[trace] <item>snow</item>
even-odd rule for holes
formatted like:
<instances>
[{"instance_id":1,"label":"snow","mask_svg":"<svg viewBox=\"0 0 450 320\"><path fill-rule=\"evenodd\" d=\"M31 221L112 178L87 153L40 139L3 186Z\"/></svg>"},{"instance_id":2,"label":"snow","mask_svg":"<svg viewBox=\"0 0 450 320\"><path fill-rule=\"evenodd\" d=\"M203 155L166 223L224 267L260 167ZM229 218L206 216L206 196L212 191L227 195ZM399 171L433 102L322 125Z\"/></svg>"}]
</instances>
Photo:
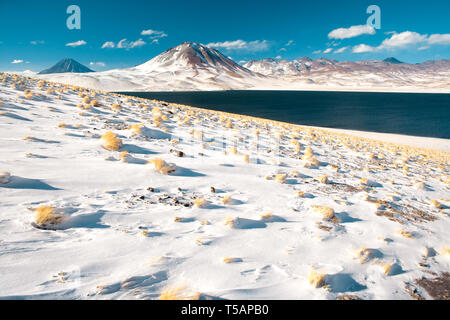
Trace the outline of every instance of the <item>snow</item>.
<instances>
[{"instance_id":1,"label":"snow","mask_svg":"<svg viewBox=\"0 0 450 320\"><path fill-rule=\"evenodd\" d=\"M200 91L223 90L291 90L360 91L449 93L450 60L442 60L431 64L427 62L417 65L394 65L383 62L371 63L366 61L354 62L341 62L325 59L312 60L304 58L292 61L268 59L253 61L241 66L223 55L218 51L200 44L186 42L161 54L141 65L131 68L84 74L64 73L60 74L40 75L38 77L46 80L96 89L110 91Z\"/></svg>"},{"instance_id":2,"label":"snow","mask_svg":"<svg viewBox=\"0 0 450 320\"><path fill-rule=\"evenodd\" d=\"M184 287L203 298L246 299L336 299L342 295L355 295L363 299L411 299L404 283L449 270L450 258L443 248L449 245L450 212L449 191L449 140L417 138L306 127L129 97L3 74L0 79L0 172L10 172L9 182L0 185L0 299L155 299L167 288ZM33 227L35 209L43 205L52 206L66 218L54 231ZM102 149L100 138L106 131L113 131L124 143L118 152ZM175 173L159 174L147 163L156 157L175 165ZM309 283L308 277L312 269L325 275L325 286L317 288ZM81 110L78 106L85 94L95 95L100 106ZM326 220L315 209L317 205L332 208L337 219ZM300 159L309 145L319 167ZM133 134L130 125L145 124L140 135ZM363 263L354 255L360 248L366 248ZM249 154L249 163L229 150L235 145L238 155ZM301 147L301 154L295 154L296 145L290 140L297 140ZM118 161L122 151L128 151L127 161ZM285 175L285 184L275 180L278 174ZM328 184L316 180L323 175L328 176ZM426 291L418 287L419 294L430 299ZM25 88L33 92L29 99L24 97ZM110 109L116 103L121 105L120 112ZM429 204L436 199L442 208ZM390 264L392 269L385 275L385 266ZM362 178L367 179L369 186L361 185ZM424 182L424 188L416 188L417 182ZM176 151L182 151L185 157L177 157ZM51 86L56 93L46 93ZM163 118L153 107L160 108Z\"/></svg>"}]
</instances>

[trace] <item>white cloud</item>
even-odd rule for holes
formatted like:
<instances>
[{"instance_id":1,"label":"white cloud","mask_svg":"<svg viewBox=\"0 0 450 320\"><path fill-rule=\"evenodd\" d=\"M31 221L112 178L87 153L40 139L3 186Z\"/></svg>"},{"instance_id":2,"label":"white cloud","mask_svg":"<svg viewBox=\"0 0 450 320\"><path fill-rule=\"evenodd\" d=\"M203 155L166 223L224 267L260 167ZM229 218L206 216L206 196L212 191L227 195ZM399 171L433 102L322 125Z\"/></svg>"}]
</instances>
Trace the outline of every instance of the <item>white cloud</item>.
<instances>
[{"instance_id":1,"label":"white cloud","mask_svg":"<svg viewBox=\"0 0 450 320\"><path fill-rule=\"evenodd\" d=\"M427 49L432 45L450 45L450 34L433 34L429 36L427 34L423 35L416 32L408 31L399 33L391 32L392 36L384 40L379 46L375 47L370 46L365 44L361 44L353 47L353 52L356 53L372 52L374 51L389 50L405 48L418 47L417 50L423 50Z\"/></svg>"},{"instance_id":2,"label":"white cloud","mask_svg":"<svg viewBox=\"0 0 450 320\"><path fill-rule=\"evenodd\" d=\"M106 64L102 62L90 62L90 66L93 66L106 67Z\"/></svg>"},{"instance_id":3,"label":"white cloud","mask_svg":"<svg viewBox=\"0 0 450 320\"><path fill-rule=\"evenodd\" d=\"M355 53L361 53L372 52L376 50L377 49L373 47L365 44L359 44L361 45L357 45L352 48L352 52Z\"/></svg>"},{"instance_id":4,"label":"white cloud","mask_svg":"<svg viewBox=\"0 0 450 320\"><path fill-rule=\"evenodd\" d=\"M275 57L275 59L280 60L282 59L282 56L279 55Z\"/></svg>"},{"instance_id":5,"label":"white cloud","mask_svg":"<svg viewBox=\"0 0 450 320\"><path fill-rule=\"evenodd\" d=\"M45 41L41 40L37 40L35 41L31 41L30 44L35 45L42 44L40 45L45 44Z\"/></svg>"},{"instance_id":6,"label":"white cloud","mask_svg":"<svg viewBox=\"0 0 450 320\"><path fill-rule=\"evenodd\" d=\"M121 40L120 40L117 45L117 48L130 49L143 46L147 43L141 39L135 40L137 41L129 42L126 38Z\"/></svg>"},{"instance_id":7,"label":"white cloud","mask_svg":"<svg viewBox=\"0 0 450 320\"><path fill-rule=\"evenodd\" d=\"M416 44L421 43L427 40L427 35L422 35L418 33L409 31L405 31L405 32L393 34L390 38L384 40L380 46L378 47L379 49L404 47L412 44Z\"/></svg>"},{"instance_id":8,"label":"white cloud","mask_svg":"<svg viewBox=\"0 0 450 320\"><path fill-rule=\"evenodd\" d=\"M260 51L264 51L268 49L269 48L269 44L267 40L262 40L264 41L257 40L249 42L248 42L241 40L237 40L233 41L229 41L212 43L207 44L208 48L209 47L231 51L236 51L238 50L255 52Z\"/></svg>"},{"instance_id":9,"label":"white cloud","mask_svg":"<svg viewBox=\"0 0 450 320\"><path fill-rule=\"evenodd\" d=\"M315 50L317 51L313 51L313 54L319 54L323 51L319 50Z\"/></svg>"},{"instance_id":10,"label":"white cloud","mask_svg":"<svg viewBox=\"0 0 450 320\"><path fill-rule=\"evenodd\" d=\"M87 42L83 40L81 40L71 43L67 43L66 46L75 47L82 46L87 44Z\"/></svg>"},{"instance_id":11,"label":"white cloud","mask_svg":"<svg viewBox=\"0 0 450 320\"><path fill-rule=\"evenodd\" d=\"M349 47L347 46L348 47L343 47L336 50L333 52L336 54L342 53L346 51Z\"/></svg>"},{"instance_id":12,"label":"white cloud","mask_svg":"<svg viewBox=\"0 0 450 320\"><path fill-rule=\"evenodd\" d=\"M115 48L115 43L110 41L106 42L102 45L101 49L102 47L102 49L107 48Z\"/></svg>"},{"instance_id":13,"label":"white cloud","mask_svg":"<svg viewBox=\"0 0 450 320\"><path fill-rule=\"evenodd\" d=\"M294 44L294 40L290 40L289 42L288 40L288 44L287 42L285 46L290 46Z\"/></svg>"},{"instance_id":14,"label":"white cloud","mask_svg":"<svg viewBox=\"0 0 450 320\"><path fill-rule=\"evenodd\" d=\"M24 61L20 59L16 59L11 62L13 64L20 64L24 62Z\"/></svg>"},{"instance_id":15,"label":"white cloud","mask_svg":"<svg viewBox=\"0 0 450 320\"><path fill-rule=\"evenodd\" d=\"M431 34L428 39L428 43L434 45L432 44L446 45L450 45L450 34Z\"/></svg>"},{"instance_id":16,"label":"white cloud","mask_svg":"<svg viewBox=\"0 0 450 320\"><path fill-rule=\"evenodd\" d=\"M372 26L364 25L358 25L356 26L352 26L348 28L339 28L332 31L328 34L328 38L333 39L344 39L353 38L364 34L368 34L373 35L377 32L375 30Z\"/></svg>"},{"instance_id":17,"label":"white cloud","mask_svg":"<svg viewBox=\"0 0 450 320\"><path fill-rule=\"evenodd\" d=\"M331 48L329 48L323 51L324 54L330 53L333 49Z\"/></svg>"},{"instance_id":18,"label":"white cloud","mask_svg":"<svg viewBox=\"0 0 450 320\"><path fill-rule=\"evenodd\" d=\"M158 39L163 38L169 36L163 31L159 31L150 29L148 30L143 30L141 33L141 35L145 36L149 36L151 40L152 39Z\"/></svg>"}]
</instances>

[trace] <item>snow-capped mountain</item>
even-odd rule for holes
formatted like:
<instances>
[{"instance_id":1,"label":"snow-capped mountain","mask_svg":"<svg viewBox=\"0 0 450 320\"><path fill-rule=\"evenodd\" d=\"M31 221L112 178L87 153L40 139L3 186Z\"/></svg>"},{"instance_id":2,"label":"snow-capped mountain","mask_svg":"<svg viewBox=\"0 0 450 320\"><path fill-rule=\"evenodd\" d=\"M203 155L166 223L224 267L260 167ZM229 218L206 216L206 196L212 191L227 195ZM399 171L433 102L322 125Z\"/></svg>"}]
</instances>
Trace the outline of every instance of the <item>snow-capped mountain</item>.
<instances>
[{"instance_id":1,"label":"snow-capped mountain","mask_svg":"<svg viewBox=\"0 0 450 320\"><path fill-rule=\"evenodd\" d=\"M185 42L166 51L145 63L131 68L101 72L79 74L67 73L44 75L39 77L52 81L110 91L199 91L222 90L326 90L424 92L450 92L450 60L430 61L418 64L402 63L393 57L386 60L346 61L342 62L324 58L313 60L307 57L290 61L273 59L253 60L241 66L218 51L198 43Z\"/></svg>"},{"instance_id":2,"label":"snow-capped mountain","mask_svg":"<svg viewBox=\"0 0 450 320\"><path fill-rule=\"evenodd\" d=\"M253 76L252 72L231 60L216 50L197 43L184 42L179 46L172 48L143 64L135 67L136 70L150 72L173 71L171 72L192 70L197 71L203 70L212 73L217 73L226 72L231 74L235 73L244 75Z\"/></svg>"},{"instance_id":3,"label":"snow-capped mountain","mask_svg":"<svg viewBox=\"0 0 450 320\"><path fill-rule=\"evenodd\" d=\"M38 74L44 74L65 73L85 73L96 72L76 61L72 59L63 59L56 64L52 67L48 69L42 71Z\"/></svg>"}]
</instances>

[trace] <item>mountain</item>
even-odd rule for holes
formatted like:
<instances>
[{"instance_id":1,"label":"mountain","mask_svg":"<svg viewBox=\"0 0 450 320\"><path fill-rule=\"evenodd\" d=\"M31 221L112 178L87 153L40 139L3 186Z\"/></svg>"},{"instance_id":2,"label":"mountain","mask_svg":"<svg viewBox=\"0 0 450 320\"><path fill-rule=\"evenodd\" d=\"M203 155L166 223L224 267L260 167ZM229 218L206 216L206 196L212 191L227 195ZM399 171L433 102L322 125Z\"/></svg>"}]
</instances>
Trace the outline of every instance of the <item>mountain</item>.
<instances>
[{"instance_id":1,"label":"mountain","mask_svg":"<svg viewBox=\"0 0 450 320\"><path fill-rule=\"evenodd\" d=\"M428 61L418 64L402 63L393 57L385 60L341 61L323 58L314 60L308 57L304 57L290 61L273 59L252 60L241 66L218 51L198 43L185 42L164 52L143 64L130 68L91 73L64 73L41 75L41 78L52 81L108 91L201 91L224 90L325 90L370 91L433 92L450 92L450 60Z\"/></svg>"},{"instance_id":2,"label":"mountain","mask_svg":"<svg viewBox=\"0 0 450 320\"><path fill-rule=\"evenodd\" d=\"M94 71L76 61L72 59L63 59L56 64L52 67L48 69L42 71L38 74L45 74L66 73L85 73L94 72Z\"/></svg>"},{"instance_id":3,"label":"mountain","mask_svg":"<svg viewBox=\"0 0 450 320\"><path fill-rule=\"evenodd\" d=\"M404 63L400 61L393 57L389 57L389 58L384 59L386 60L382 60L387 63L396 64L400 64Z\"/></svg>"},{"instance_id":4,"label":"mountain","mask_svg":"<svg viewBox=\"0 0 450 320\"><path fill-rule=\"evenodd\" d=\"M139 66L135 67L137 70L150 72L159 71L177 71L181 70L186 71L190 70L197 71L206 71L217 74L224 72L232 74L252 75L252 72L231 60L216 50L197 43L185 42L168 50L147 62Z\"/></svg>"}]
</instances>

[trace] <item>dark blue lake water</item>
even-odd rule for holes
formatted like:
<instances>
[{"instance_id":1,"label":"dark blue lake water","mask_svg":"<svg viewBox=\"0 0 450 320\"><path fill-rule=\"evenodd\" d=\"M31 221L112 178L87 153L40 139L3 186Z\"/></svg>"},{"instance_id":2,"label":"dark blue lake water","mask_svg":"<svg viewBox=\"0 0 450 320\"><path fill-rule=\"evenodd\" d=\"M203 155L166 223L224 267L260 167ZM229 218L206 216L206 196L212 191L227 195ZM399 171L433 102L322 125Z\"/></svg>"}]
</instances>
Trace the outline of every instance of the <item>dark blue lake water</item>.
<instances>
[{"instance_id":1,"label":"dark blue lake water","mask_svg":"<svg viewBox=\"0 0 450 320\"><path fill-rule=\"evenodd\" d=\"M144 98L153 99L228 112L253 116L304 125L368 131L450 139L450 94L383 93L343 92L280 91L216 91L212 92L128 92L123 94Z\"/></svg>"}]
</instances>

